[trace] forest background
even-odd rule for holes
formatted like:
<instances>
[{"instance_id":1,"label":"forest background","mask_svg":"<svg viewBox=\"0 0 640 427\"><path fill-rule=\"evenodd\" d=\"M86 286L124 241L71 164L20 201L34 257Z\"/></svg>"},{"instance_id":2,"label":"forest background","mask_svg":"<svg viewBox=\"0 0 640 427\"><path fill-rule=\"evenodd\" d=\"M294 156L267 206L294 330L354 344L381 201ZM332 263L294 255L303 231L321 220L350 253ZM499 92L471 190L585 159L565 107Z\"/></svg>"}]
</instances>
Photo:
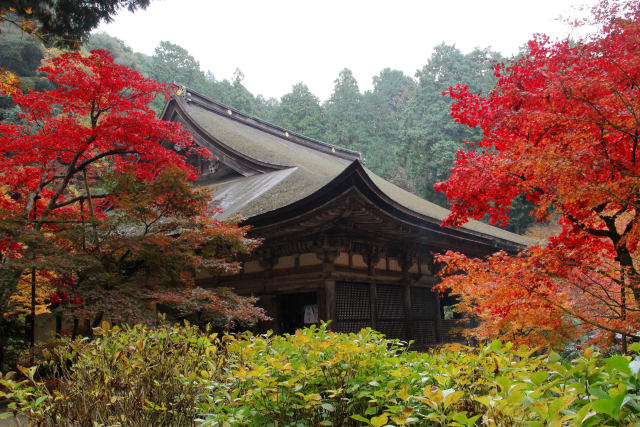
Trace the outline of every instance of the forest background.
<instances>
[{"instance_id":1,"label":"forest background","mask_svg":"<svg viewBox=\"0 0 640 427\"><path fill-rule=\"evenodd\" d=\"M463 141L481 139L481 131L454 122L449 114L452 100L442 95L449 87L460 83L468 85L472 91L486 95L494 87L497 80L493 73L492 66L505 60L499 53L486 48L477 48L465 54L453 45L443 43L435 47L425 65L412 76L387 67L373 77L373 90L361 91L352 72L345 67L334 80L334 90L328 100L321 102L303 82L295 84L290 92L277 99L252 94L243 84L244 75L238 68L232 80L218 80L211 71L202 71L198 60L182 47L168 41L161 41L152 56L135 52L122 41L105 33L93 33L82 46L85 50L104 49L110 52L116 63L132 68L157 81L180 84L233 108L309 137L361 152L368 167L391 182L428 200L448 207L449 203L443 193L434 192L433 184L448 178L456 158L456 150L469 148ZM44 90L50 82L36 72L45 53L39 39L26 36L17 29L5 25L0 43L0 63L17 74L23 85ZM532 206L518 198L511 209L510 220L506 229L523 234L535 220L528 214ZM0 99L0 121L13 121L18 113L16 105L7 97ZM158 112L162 109L162 100L158 99L153 106Z\"/></svg>"}]
</instances>

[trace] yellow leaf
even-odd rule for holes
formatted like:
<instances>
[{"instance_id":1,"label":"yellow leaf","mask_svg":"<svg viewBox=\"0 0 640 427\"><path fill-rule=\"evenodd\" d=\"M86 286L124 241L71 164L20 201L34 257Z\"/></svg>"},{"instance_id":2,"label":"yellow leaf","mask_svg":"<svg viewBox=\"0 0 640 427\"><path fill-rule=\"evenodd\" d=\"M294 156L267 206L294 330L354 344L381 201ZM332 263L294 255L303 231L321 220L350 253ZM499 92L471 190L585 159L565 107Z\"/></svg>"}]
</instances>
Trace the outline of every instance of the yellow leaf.
<instances>
[{"instance_id":1,"label":"yellow leaf","mask_svg":"<svg viewBox=\"0 0 640 427\"><path fill-rule=\"evenodd\" d=\"M430 399L422 397L417 396L415 399L430 406L431 407L435 410L439 409L438 408L438 405Z\"/></svg>"},{"instance_id":2,"label":"yellow leaf","mask_svg":"<svg viewBox=\"0 0 640 427\"><path fill-rule=\"evenodd\" d=\"M460 390L447 394L448 395L444 397L444 407L447 408L451 405L457 403L464 395L464 391Z\"/></svg>"},{"instance_id":3,"label":"yellow leaf","mask_svg":"<svg viewBox=\"0 0 640 427\"><path fill-rule=\"evenodd\" d=\"M375 427L380 427L386 425L388 421L388 416L385 412L379 416L373 417L372 417L370 421L371 425Z\"/></svg>"},{"instance_id":4,"label":"yellow leaf","mask_svg":"<svg viewBox=\"0 0 640 427\"><path fill-rule=\"evenodd\" d=\"M401 399L406 401L409 396L408 389L409 388L405 385L402 385L401 388L402 389L395 394Z\"/></svg>"},{"instance_id":5,"label":"yellow leaf","mask_svg":"<svg viewBox=\"0 0 640 427\"><path fill-rule=\"evenodd\" d=\"M424 396L431 400L432 401L437 405L441 405L443 402L443 395L442 390L436 387L431 387L427 385L424 389L423 392Z\"/></svg>"}]
</instances>

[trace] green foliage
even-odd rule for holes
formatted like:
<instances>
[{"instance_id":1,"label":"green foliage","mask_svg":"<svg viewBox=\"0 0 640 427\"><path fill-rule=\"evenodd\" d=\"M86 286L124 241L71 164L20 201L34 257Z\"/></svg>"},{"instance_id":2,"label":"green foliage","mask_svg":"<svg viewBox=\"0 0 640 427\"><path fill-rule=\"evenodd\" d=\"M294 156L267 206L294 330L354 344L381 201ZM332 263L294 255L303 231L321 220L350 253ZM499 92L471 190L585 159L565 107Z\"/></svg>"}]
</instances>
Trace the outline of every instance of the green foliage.
<instances>
[{"instance_id":1,"label":"green foliage","mask_svg":"<svg viewBox=\"0 0 640 427\"><path fill-rule=\"evenodd\" d=\"M8 392L0 392L0 399L10 397L10 409L22 411L34 424L55 425L126 425L130 426L159 425L193 425L198 411L198 405L205 395L209 376L218 372L219 344L216 335L208 335L189 325L183 327L167 326L151 329L139 325L122 329L104 324L102 329L96 329L96 340L65 341L44 355L47 359L39 368L21 369L27 380L18 381L11 375L3 376L0 383ZM35 375L43 375L47 382L41 382Z\"/></svg>"},{"instance_id":2,"label":"green foliage","mask_svg":"<svg viewBox=\"0 0 640 427\"><path fill-rule=\"evenodd\" d=\"M362 103L362 96L359 90L357 82L353 74L349 69L345 68L339 73L339 77L335 81L334 92L326 103L325 108L327 119L327 131L326 135L327 141L352 149L364 140L362 132L363 125L361 105Z\"/></svg>"},{"instance_id":3,"label":"green foliage","mask_svg":"<svg viewBox=\"0 0 640 427\"><path fill-rule=\"evenodd\" d=\"M33 89L40 90L48 88L50 84L44 76L38 74L36 70L39 66L43 56L42 51L42 44L40 40L25 34L13 25L5 23L0 25L0 66L4 67L14 73L20 78L21 86L24 90ZM7 122L17 122L16 115L22 110L7 96L0 96L0 121Z\"/></svg>"},{"instance_id":4,"label":"green foliage","mask_svg":"<svg viewBox=\"0 0 640 427\"><path fill-rule=\"evenodd\" d=\"M199 63L187 50L180 46L167 41L161 41L155 50L152 59L152 68L150 73L150 77L157 81L169 83L174 82L185 85L196 90L201 90L205 80L205 76L200 69Z\"/></svg>"},{"instance_id":5,"label":"green foliage","mask_svg":"<svg viewBox=\"0 0 640 427\"><path fill-rule=\"evenodd\" d=\"M86 37L92 29L96 27L102 22L111 22L115 14L124 8L133 12L139 8L144 9L149 5L150 0L99 0L85 1L63 0L12 0L1 3L3 8L12 7L18 15L28 23L32 20L36 21L37 30L34 32L50 43L54 43L66 47L77 47L77 43Z\"/></svg>"},{"instance_id":6,"label":"green foliage","mask_svg":"<svg viewBox=\"0 0 640 427\"><path fill-rule=\"evenodd\" d=\"M302 133L306 136L317 139L322 139L324 135L324 119L322 110L318 98L310 92L307 86L302 83L294 85L291 92L283 96L279 105L275 111L273 120L281 126L295 132Z\"/></svg>"},{"instance_id":7,"label":"green foliage","mask_svg":"<svg viewBox=\"0 0 640 427\"><path fill-rule=\"evenodd\" d=\"M588 348L581 357L568 362L555 353L541 354L527 347L514 348L510 343L492 342L476 348L452 345L425 353L410 352L405 344L391 340L368 328L357 334L342 334L328 331L326 325L314 326L284 336L240 334L217 338L187 325L183 328L164 326L154 329L138 326L131 328L98 330L96 341L68 341L56 347L41 368L21 369L29 381L18 381L13 375L5 375L0 381L5 390L0 397L12 400L10 407L23 412L34 422L89 425L93 422L128 425L189 425L197 419L205 425L247 425L296 426L336 425L357 426L410 425L493 426L596 425L625 426L640 422L640 357L615 355L605 359ZM640 344L631 345L631 351L639 352ZM36 371L48 381L42 382L36 378Z\"/></svg>"},{"instance_id":8,"label":"green foliage","mask_svg":"<svg viewBox=\"0 0 640 427\"><path fill-rule=\"evenodd\" d=\"M0 319L0 372L4 372L16 369L17 364L21 362L21 358L26 353L29 344L25 332L25 315L15 315L10 318L4 318Z\"/></svg>"},{"instance_id":9,"label":"green foliage","mask_svg":"<svg viewBox=\"0 0 640 427\"><path fill-rule=\"evenodd\" d=\"M83 47L88 51L96 49L108 50L116 63L137 70L145 75L149 75L150 65L151 58L143 54L134 52L131 47L127 45L120 39L111 36L104 32L90 34Z\"/></svg>"},{"instance_id":10,"label":"green foliage","mask_svg":"<svg viewBox=\"0 0 640 427\"><path fill-rule=\"evenodd\" d=\"M640 404L638 397L640 358L614 356L603 360L589 349L583 356L570 362L563 360L555 353L539 356L527 347L516 348L496 341L476 349L455 345L427 353L410 352L397 341L384 340L381 335L369 329L356 334L335 334L321 326L304 329L291 336L242 336L225 338L228 359L208 401L210 414L204 418L207 425L443 425L465 426L469 425L532 426L571 424L576 425L629 425L639 420Z\"/></svg>"},{"instance_id":11,"label":"green foliage","mask_svg":"<svg viewBox=\"0 0 640 427\"><path fill-rule=\"evenodd\" d=\"M455 160L455 154L458 149L467 149L464 140L477 140L481 135L481 129L473 129L455 122L449 115L451 100L442 96L442 92L459 83L468 85L475 92L487 92L492 89L497 80L491 70L492 64L502 60L499 54L486 50L475 50L465 55L456 46L444 44L435 47L432 55L422 69L415 74L418 81L416 93L408 108L404 129L404 145L401 156L412 177L416 180L418 193L427 199L443 205L447 203L445 196L441 193L437 193L433 188L433 183L447 179Z\"/></svg>"}]
</instances>

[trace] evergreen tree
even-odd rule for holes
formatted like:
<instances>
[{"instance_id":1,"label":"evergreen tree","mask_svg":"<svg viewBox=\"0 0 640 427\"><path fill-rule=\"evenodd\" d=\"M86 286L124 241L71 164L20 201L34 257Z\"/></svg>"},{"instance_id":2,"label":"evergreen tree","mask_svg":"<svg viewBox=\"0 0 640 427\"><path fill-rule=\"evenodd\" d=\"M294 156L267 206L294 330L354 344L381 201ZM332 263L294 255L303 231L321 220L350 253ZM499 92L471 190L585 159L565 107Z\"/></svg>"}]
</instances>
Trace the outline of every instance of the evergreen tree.
<instances>
[{"instance_id":1,"label":"evergreen tree","mask_svg":"<svg viewBox=\"0 0 640 427\"><path fill-rule=\"evenodd\" d=\"M153 59L143 54L134 52L131 47L125 44L123 41L104 32L98 32L90 35L83 47L88 51L99 49L109 51L115 63L131 68L148 75L150 71L149 63Z\"/></svg>"},{"instance_id":2,"label":"evergreen tree","mask_svg":"<svg viewBox=\"0 0 640 427\"><path fill-rule=\"evenodd\" d=\"M274 122L279 125L293 131L315 139L322 139L324 135L324 122L323 113L318 98L310 92L307 86L302 83L297 83L293 87L291 92L283 96L280 103L275 112L274 117Z\"/></svg>"},{"instance_id":3,"label":"evergreen tree","mask_svg":"<svg viewBox=\"0 0 640 427\"><path fill-rule=\"evenodd\" d=\"M409 106L404 125L403 139L405 143L402 149L401 162L407 167L409 176L415 180L418 193L429 200L444 205L448 204L446 198L433 190L433 184L447 178L455 161L455 154L458 149L467 149L464 140L477 139L481 136L481 131L463 126L454 122L450 116L451 100L442 96L442 92L459 83L468 85L475 92L489 92L496 82L491 70L492 63L501 59L497 53L486 50L476 50L466 55L453 45L441 44L435 48L433 53L426 65L415 74L418 81L416 94Z\"/></svg>"},{"instance_id":4,"label":"evergreen tree","mask_svg":"<svg viewBox=\"0 0 640 427\"><path fill-rule=\"evenodd\" d=\"M174 82L184 85L197 91L204 91L206 84L206 79L203 72L200 69L199 63L187 50L180 46L167 41L161 41L155 50L152 59L152 68L150 72L150 77L159 82Z\"/></svg>"},{"instance_id":5,"label":"evergreen tree","mask_svg":"<svg viewBox=\"0 0 640 427\"><path fill-rule=\"evenodd\" d=\"M246 88L243 84L244 79L244 75L240 69L236 69L234 73L234 79L230 93L229 105L234 108L239 110L247 114L253 114L254 110L254 97Z\"/></svg>"},{"instance_id":6,"label":"evergreen tree","mask_svg":"<svg viewBox=\"0 0 640 427\"><path fill-rule=\"evenodd\" d=\"M401 182L396 178L404 173L398 158L398 153L402 146L402 128L407 108L415 93L415 84L413 80L400 71L387 68L373 78L374 90L364 94L362 101L362 116L364 128L364 139L359 146L367 162L367 166L385 178L392 179L397 183L410 188L405 182Z\"/></svg>"},{"instance_id":7,"label":"evergreen tree","mask_svg":"<svg viewBox=\"0 0 640 427\"><path fill-rule=\"evenodd\" d=\"M359 145L363 140L363 127L361 110L362 96L359 90L357 82L353 74L349 69L345 68L339 73L339 77L335 81L334 91L330 98L325 105L325 109L327 120L327 128L326 139L330 142L348 148L353 148Z\"/></svg>"}]
</instances>

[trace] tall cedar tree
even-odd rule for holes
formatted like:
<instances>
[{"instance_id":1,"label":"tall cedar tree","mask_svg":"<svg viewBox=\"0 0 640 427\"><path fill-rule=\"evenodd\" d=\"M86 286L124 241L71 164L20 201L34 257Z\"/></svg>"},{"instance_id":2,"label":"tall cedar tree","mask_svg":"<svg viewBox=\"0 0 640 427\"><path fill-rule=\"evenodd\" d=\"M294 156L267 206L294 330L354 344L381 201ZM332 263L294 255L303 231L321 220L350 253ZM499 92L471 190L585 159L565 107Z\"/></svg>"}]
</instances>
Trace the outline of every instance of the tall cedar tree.
<instances>
[{"instance_id":1,"label":"tall cedar tree","mask_svg":"<svg viewBox=\"0 0 640 427\"><path fill-rule=\"evenodd\" d=\"M130 11L134 11L139 8L144 9L149 5L150 0L0 0L0 16L12 21L14 16L18 18L15 22L26 32L35 34L47 41L67 46L77 46L80 41L86 37L93 28L97 27L100 22L110 22L115 14L122 8L126 8ZM12 12L8 17L7 12Z\"/></svg>"},{"instance_id":2,"label":"tall cedar tree","mask_svg":"<svg viewBox=\"0 0 640 427\"><path fill-rule=\"evenodd\" d=\"M482 260L451 252L439 257L446 274L440 289L450 289L462 299L459 308L476 316L482 321L474 333L481 337L498 335L519 341L548 344L570 337L586 337L604 344L621 343L624 349L628 339L640 339L640 275L637 257L640 232L640 162L638 148L640 129L640 5L635 2L617 4L604 1L593 9L593 22L600 28L596 34L575 43L569 40L553 42L541 34L528 43L529 53L506 69L496 68L497 86L488 97L474 95L466 86L451 87L447 93L455 100L450 113L458 122L483 129L483 137L475 151L458 151L455 167L448 181L435 184L454 203L444 225L459 226L471 218L490 216L493 223L505 224L513 199L522 194L535 205L535 215L540 222L558 218L563 230L544 244L533 245L516 256L501 252Z\"/></svg>"},{"instance_id":3,"label":"tall cedar tree","mask_svg":"<svg viewBox=\"0 0 640 427\"><path fill-rule=\"evenodd\" d=\"M210 196L206 191L192 187L186 178L194 178L196 171L185 162L189 154L206 155L179 124L159 120L148 106L158 93L169 93L166 87L142 76L137 72L116 64L106 51L95 50L85 57L77 53L69 53L53 59L49 65L41 69L56 86L52 91L13 94L13 99L23 110L23 124L0 123L0 183L4 195L0 199L0 315L4 314L21 276L30 271L49 278L57 290L51 297L52 303L69 304L73 312L86 307L85 300L100 305L101 313L123 304L123 288L115 285L148 284L148 280L164 273L175 283L187 281L196 268L231 272L238 266L233 260L236 253L246 253L258 243L244 237L245 231L232 223L222 223L210 217ZM199 292L200 300L209 302L193 309L216 309L229 319L230 304L224 305L223 299L231 294ZM251 301L233 299L240 311L238 320L265 318L262 312L252 310ZM184 298L174 293L167 297L172 300Z\"/></svg>"}]
</instances>

